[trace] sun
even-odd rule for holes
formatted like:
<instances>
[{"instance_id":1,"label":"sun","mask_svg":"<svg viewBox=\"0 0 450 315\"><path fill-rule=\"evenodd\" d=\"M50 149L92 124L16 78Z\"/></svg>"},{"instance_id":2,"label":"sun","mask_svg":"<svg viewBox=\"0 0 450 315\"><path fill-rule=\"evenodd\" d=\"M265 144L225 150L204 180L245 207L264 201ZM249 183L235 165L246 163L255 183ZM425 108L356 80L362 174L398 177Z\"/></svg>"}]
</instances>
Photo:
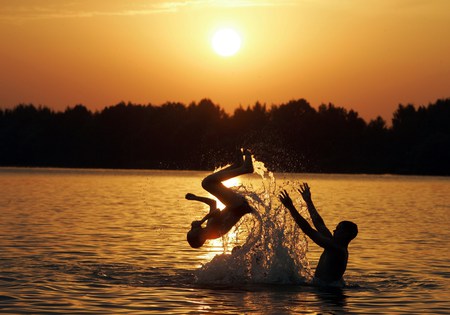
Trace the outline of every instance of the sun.
<instances>
[{"instance_id":1,"label":"sun","mask_svg":"<svg viewBox=\"0 0 450 315\"><path fill-rule=\"evenodd\" d=\"M214 33L211 44L215 52L221 56L226 57L232 56L236 54L239 50L241 46L241 38L239 34L233 29L229 28L221 28Z\"/></svg>"}]
</instances>

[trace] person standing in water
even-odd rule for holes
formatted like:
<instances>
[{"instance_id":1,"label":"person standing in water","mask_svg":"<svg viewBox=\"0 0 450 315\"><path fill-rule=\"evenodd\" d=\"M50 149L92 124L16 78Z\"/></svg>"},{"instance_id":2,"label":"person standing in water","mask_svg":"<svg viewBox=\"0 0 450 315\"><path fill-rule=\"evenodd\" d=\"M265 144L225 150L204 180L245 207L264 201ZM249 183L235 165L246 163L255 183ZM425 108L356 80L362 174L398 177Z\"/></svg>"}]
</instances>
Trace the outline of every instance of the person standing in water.
<instances>
[{"instance_id":1,"label":"person standing in water","mask_svg":"<svg viewBox=\"0 0 450 315\"><path fill-rule=\"evenodd\" d=\"M312 228L310 224L299 214L286 190L282 191L279 196L280 201L289 211L295 221L302 231L318 245L324 249L316 268L314 277L313 284L331 286L344 286L343 276L346 270L348 259L348 246L351 240L357 236L358 232L358 228L355 223L348 221L343 221L338 224L332 234L326 226L322 218L316 209L312 201L310 188L307 183L303 183L298 190L306 204L313 223L316 229Z\"/></svg>"},{"instance_id":2,"label":"person standing in water","mask_svg":"<svg viewBox=\"0 0 450 315\"><path fill-rule=\"evenodd\" d=\"M249 150L243 150L243 152L239 152L237 161L231 165L215 173L208 175L202 182L202 187L222 202L225 206L224 210L219 210L214 199L198 196L191 193L186 194L185 199L202 202L206 204L210 207L209 213L201 220L192 222L190 231L187 234L187 241L192 248L199 248L204 244L206 240L219 238L227 233L245 214L250 213L254 210L248 203L245 197L224 186L222 182L240 175L254 173L253 164L251 154ZM206 227L201 225L206 222Z\"/></svg>"}]
</instances>

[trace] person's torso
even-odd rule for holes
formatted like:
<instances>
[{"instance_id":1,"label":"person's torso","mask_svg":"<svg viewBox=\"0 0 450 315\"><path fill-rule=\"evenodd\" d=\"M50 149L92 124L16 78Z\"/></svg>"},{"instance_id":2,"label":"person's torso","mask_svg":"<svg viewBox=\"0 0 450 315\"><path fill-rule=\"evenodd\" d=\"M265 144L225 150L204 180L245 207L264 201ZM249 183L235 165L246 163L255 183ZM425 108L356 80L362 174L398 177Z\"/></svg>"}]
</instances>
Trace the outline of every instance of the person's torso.
<instances>
[{"instance_id":1,"label":"person's torso","mask_svg":"<svg viewBox=\"0 0 450 315\"><path fill-rule=\"evenodd\" d=\"M221 210L219 214L208 219L207 226L207 238L210 239L217 238L229 232L232 227L240 220L243 215L252 211L248 203L246 203L236 207L231 208L227 207Z\"/></svg>"},{"instance_id":2,"label":"person's torso","mask_svg":"<svg viewBox=\"0 0 450 315\"><path fill-rule=\"evenodd\" d=\"M345 247L340 249L325 249L320 258L315 272L315 277L327 282L332 282L341 280L346 269L347 264L348 260L348 251Z\"/></svg>"}]
</instances>

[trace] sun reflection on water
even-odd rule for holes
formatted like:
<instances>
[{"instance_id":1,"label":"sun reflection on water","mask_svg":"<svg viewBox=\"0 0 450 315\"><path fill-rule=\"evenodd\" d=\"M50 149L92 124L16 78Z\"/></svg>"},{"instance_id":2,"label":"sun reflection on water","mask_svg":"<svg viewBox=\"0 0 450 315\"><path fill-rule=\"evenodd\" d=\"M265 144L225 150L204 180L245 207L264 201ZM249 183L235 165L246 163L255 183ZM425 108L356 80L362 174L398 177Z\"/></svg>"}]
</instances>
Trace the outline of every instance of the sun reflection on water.
<instances>
[{"instance_id":1,"label":"sun reflection on water","mask_svg":"<svg viewBox=\"0 0 450 315\"><path fill-rule=\"evenodd\" d=\"M241 225L238 223L237 227L234 228L224 236L220 238L208 240L208 242L204 247L205 251L199 253L198 257L201 261L206 262L211 261L216 255L225 254L223 253L229 254L235 246L243 245L241 244L245 239L246 231L242 230Z\"/></svg>"}]
</instances>

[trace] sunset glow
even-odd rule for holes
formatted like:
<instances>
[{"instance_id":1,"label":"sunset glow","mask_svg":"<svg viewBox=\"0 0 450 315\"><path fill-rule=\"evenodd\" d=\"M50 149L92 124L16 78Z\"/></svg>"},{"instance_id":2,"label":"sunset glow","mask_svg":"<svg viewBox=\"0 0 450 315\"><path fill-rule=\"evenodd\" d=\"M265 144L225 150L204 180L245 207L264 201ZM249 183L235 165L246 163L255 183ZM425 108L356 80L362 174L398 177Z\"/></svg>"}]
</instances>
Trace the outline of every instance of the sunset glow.
<instances>
[{"instance_id":1,"label":"sunset glow","mask_svg":"<svg viewBox=\"0 0 450 315\"><path fill-rule=\"evenodd\" d=\"M170 101L189 103L207 97L230 113L241 105L245 107L258 101L269 106L304 97L315 107L328 102L357 111L365 120L380 115L388 120L399 103L421 105L449 96L450 68L450 46L447 38L450 31L450 0L416 1L393 0L361 1L302 1L269 0L265 1L108 1L102 0L67 2L52 0L33 2L20 0L11 2L0 11L0 106L7 109L24 102L47 106L56 110L63 110L68 106L82 104L93 110L100 110L121 101L157 105ZM220 29L235 29L241 42L231 32L228 40L218 40L213 51L211 46L214 33Z\"/></svg>"}]
</instances>

